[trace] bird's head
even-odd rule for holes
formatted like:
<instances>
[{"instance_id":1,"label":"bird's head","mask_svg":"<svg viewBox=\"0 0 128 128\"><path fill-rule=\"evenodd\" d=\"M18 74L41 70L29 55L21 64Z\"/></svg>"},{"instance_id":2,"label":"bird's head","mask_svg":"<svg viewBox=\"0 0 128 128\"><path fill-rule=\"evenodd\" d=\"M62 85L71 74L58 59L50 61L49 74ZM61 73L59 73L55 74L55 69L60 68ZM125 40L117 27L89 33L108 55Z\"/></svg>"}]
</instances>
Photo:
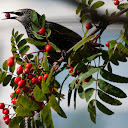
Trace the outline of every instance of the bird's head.
<instances>
[{"instance_id":1,"label":"bird's head","mask_svg":"<svg viewBox=\"0 0 128 128\"><path fill-rule=\"evenodd\" d=\"M3 12L5 13L9 13L10 14L10 17L8 18L5 19L15 19L22 23L23 24L27 22L30 18L30 14L32 10L33 9L19 9L19 10L7 12ZM12 14L15 16L11 16Z\"/></svg>"}]
</instances>

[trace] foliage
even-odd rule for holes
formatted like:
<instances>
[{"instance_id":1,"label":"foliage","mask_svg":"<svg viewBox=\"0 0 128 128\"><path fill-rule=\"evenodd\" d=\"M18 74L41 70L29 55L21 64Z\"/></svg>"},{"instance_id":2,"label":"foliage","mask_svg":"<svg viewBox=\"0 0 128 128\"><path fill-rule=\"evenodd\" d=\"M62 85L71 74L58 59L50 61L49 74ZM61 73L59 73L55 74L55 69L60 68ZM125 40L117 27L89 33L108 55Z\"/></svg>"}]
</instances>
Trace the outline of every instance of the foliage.
<instances>
[{"instance_id":1,"label":"foliage","mask_svg":"<svg viewBox=\"0 0 128 128\"><path fill-rule=\"evenodd\" d=\"M14 57L14 66L8 66L9 59L4 62L0 71L0 83L4 86L10 85L14 90L12 97L17 99L16 103L11 106L15 113L11 120L9 124L9 128L24 128L25 125L31 128L39 128L40 126L50 128L54 128L52 117L51 110L53 110L63 118L67 118L67 117L64 111L61 107L59 103L63 101L64 96L61 92L65 81L71 76L75 77L73 81L69 84L68 99L68 106L70 106L72 94L74 93L73 97L74 103L74 108L76 108L77 101L76 100L77 94L81 99L85 99L88 103L88 111L90 115L92 122L96 123L96 110L98 109L105 114L110 115L114 114L114 112L105 106L104 102L105 103L116 106L120 106L122 104L120 100L127 97L124 91L113 85L116 83L128 83L128 78L120 75L113 72L111 64L118 66L120 62L127 62L128 52L128 43L127 38L128 26L124 22L124 26L120 33L119 38L109 41L109 46L107 50L104 49L100 39L101 39L103 31L106 29L109 24L114 22L107 19L112 19L112 17L117 16L116 13L109 14L107 9L104 15L99 15L97 9L101 7L106 3L102 2L104 1L82 0L82 4L81 2L76 10L76 14L79 14L82 25L87 21L85 20L90 20L93 25L97 26L96 31L89 34L89 30L86 30L83 34L83 39L72 48L72 53L68 56L67 63L60 67L55 62L52 66L49 62L49 58L50 54L45 50L45 46L49 43L52 47L54 52L58 53L62 52L54 43L50 42L49 38L52 32L49 28L46 28L45 36L40 34L39 33L40 28L45 27L45 15L40 16L34 11L31 12L32 28L32 32L36 39L27 38L22 40L24 34L20 34L16 31L12 30L11 45L11 50ZM19 88L17 84L14 79L19 75L25 81L25 85L29 88L29 92L24 92L22 87L19 95L15 92ZM20 65L25 70L27 63L32 63L31 73L28 74L24 72L21 74L15 74L14 72L16 69L16 65ZM56 79L56 75L67 69L70 69L69 74L66 76L61 85ZM35 52L29 53L30 46L26 43L34 44L37 48L42 47L42 50ZM41 81L35 82L34 85L28 77L30 74L34 77L38 78L40 76L42 77ZM124 3L117 6L118 9L122 10L128 7L127 3ZM43 51L43 56L41 59L39 55ZM102 59L103 64L99 64ZM99 74L102 77L99 80ZM96 63L93 66L92 62ZM48 74L47 78L44 77ZM127 18L127 12L126 14L126 20ZM99 40L99 44L97 43Z\"/></svg>"}]
</instances>

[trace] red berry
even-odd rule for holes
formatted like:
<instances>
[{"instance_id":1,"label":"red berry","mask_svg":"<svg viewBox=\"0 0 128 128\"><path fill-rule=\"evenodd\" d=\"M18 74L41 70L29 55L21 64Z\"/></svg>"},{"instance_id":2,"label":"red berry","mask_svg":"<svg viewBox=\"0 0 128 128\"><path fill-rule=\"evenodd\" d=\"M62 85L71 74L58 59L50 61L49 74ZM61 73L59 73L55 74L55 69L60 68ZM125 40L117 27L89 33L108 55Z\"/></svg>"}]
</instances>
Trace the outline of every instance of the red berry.
<instances>
[{"instance_id":1,"label":"red berry","mask_svg":"<svg viewBox=\"0 0 128 128\"><path fill-rule=\"evenodd\" d=\"M51 45L47 45L46 47L46 51L49 52L53 51L52 50L52 46Z\"/></svg>"},{"instance_id":2,"label":"red berry","mask_svg":"<svg viewBox=\"0 0 128 128\"><path fill-rule=\"evenodd\" d=\"M5 120L5 124L7 124L8 125L11 119L10 118L6 118Z\"/></svg>"},{"instance_id":3,"label":"red berry","mask_svg":"<svg viewBox=\"0 0 128 128\"><path fill-rule=\"evenodd\" d=\"M10 117L8 116L10 115L4 115L3 118L4 120Z\"/></svg>"},{"instance_id":4,"label":"red berry","mask_svg":"<svg viewBox=\"0 0 128 128\"><path fill-rule=\"evenodd\" d=\"M46 80L48 78L49 74L45 74L44 76L44 80Z\"/></svg>"},{"instance_id":5,"label":"red berry","mask_svg":"<svg viewBox=\"0 0 128 128\"><path fill-rule=\"evenodd\" d=\"M107 41L106 44L107 47L109 47L109 41Z\"/></svg>"},{"instance_id":6,"label":"red berry","mask_svg":"<svg viewBox=\"0 0 128 128\"><path fill-rule=\"evenodd\" d=\"M5 105L4 103L0 103L0 109L4 109Z\"/></svg>"},{"instance_id":7,"label":"red berry","mask_svg":"<svg viewBox=\"0 0 128 128\"><path fill-rule=\"evenodd\" d=\"M16 92L18 95L20 93L20 89L17 89Z\"/></svg>"},{"instance_id":8,"label":"red berry","mask_svg":"<svg viewBox=\"0 0 128 128\"><path fill-rule=\"evenodd\" d=\"M18 84L18 83L21 79L21 77L17 76L19 77L15 77L14 80L14 82Z\"/></svg>"},{"instance_id":9,"label":"red berry","mask_svg":"<svg viewBox=\"0 0 128 128\"><path fill-rule=\"evenodd\" d=\"M25 68L24 70L25 74L29 74L30 73L30 69L29 68Z\"/></svg>"},{"instance_id":10,"label":"red berry","mask_svg":"<svg viewBox=\"0 0 128 128\"><path fill-rule=\"evenodd\" d=\"M114 0L114 5L119 5L120 2L118 0Z\"/></svg>"},{"instance_id":11,"label":"red berry","mask_svg":"<svg viewBox=\"0 0 128 128\"><path fill-rule=\"evenodd\" d=\"M14 60L12 59L8 59L7 63L9 67L12 67L14 64Z\"/></svg>"},{"instance_id":12,"label":"red berry","mask_svg":"<svg viewBox=\"0 0 128 128\"><path fill-rule=\"evenodd\" d=\"M26 66L26 68L31 69L32 67L32 63L27 63Z\"/></svg>"},{"instance_id":13,"label":"red berry","mask_svg":"<svg viewBox=\"0 0 128 128\"><path fill-rule=\"evenodd\" d=\"M72 73L73 71L73 67L70 67L69 69L69 73Z\"/></svg>"},{"instance_id":14,"label":"red berry","mask_svg":"<svg viewBox=\"0 0 128 128\"><path fill-rule=\"evenodd\" d=\"M42 76L38 76L38 82L41 82L42 80Z\"/></svg>"},{"instance_id":15,"label":"red berry","mask_svg":"<svg viewBox=\"0 0 128 128\"><path fill-rule=\"evenodd\" d=\"M31 79L31 83L34 84L36 84L38 80L36 79L38 78L34 77Z\"/></svg>"},{"instance_id":16,"label":"red berry","mask_svg":"<svg viewBox=\"0 0 128 128\"><path fill-rule=\"evenodd\" d=\"M87 78L83 81L85 82L89 82L92 77L93 76L91 76Z\"/></svg>"},{"instance_id":17,"label":"red berry","mask_svg":"<svg viewBox=\"0 0 128 128\"><path fill-rule=\"evenodd\" d=\"M34 77L32 76L34 75L30 74L26 77L30 80Z\"/></svg>"},{"instance_id":18,"label":"red berry","mask_svg":"<svg viewBox=\"0 0 128 128\"><path fill-rule=\"evenodd\" d=\"M22 88L24 93L28 93L29 91L29 87L27 86L25 86Z\"/></svg>"},{"instance_id":19,"label":"red berry","mask_svg":"<svg viewBox=\"0 0 128 128\"><path fill-rule=\"evenodd\" d=\"M18 83L18 87L22 88L23 87L25 86L25 81L24 80L20 80Z\"/></svg>"},{"instance_id":20,"label":"red berry","mask_svg":"<svg viewBox=\"0 0 128 128\"><path fill-rule=\"evenodd\" d=\"M17 99L15 98L14 99L13 97L12 102L14 105L17 101Z\"/></svg>"},{"instance_id":21,"label":"red berry","mask_svg":"<svg viewBox=\"0 0 128 128\"><path fill-rule=\"evenodd\" d=\"M14 61L14 56L11 56L11 58L10 56L8 60L11 59Z\"/></svg>"},{"instance_id":22,"label":"red berry","mask_svg":"<svg viewBox=\"0 0 128 128\"><path fill-rule=\"evenodd\" d=\"M13 95L13 94L12 92L10 95L11 99Z\"/></svg>"},{"instance_id":23,"label":"red berry","mask_svg":"<svg viewBox=\"0 0 128 128\"><path fill-rule=\"evenodd\" d=\"M2 113L6 115L8 115L9 114L9 110L7 109L3 109Z\"/></svg>"},{"instance_id":24,"label":"red berry","mask_svg":"<svg viewBox=\"0 0 128 128\"><path fill-rule=\"evenodd\" d=\"M5 16L6 18L10 18L10 14L8 13L6 13Z\"/></svg>"},{"instance_id":25,"label":"red berry","mask_svg":"<svg viewBox=\"0 0 128 128\"><path fill-rule=\"evenodd\" d=\"M46 30L45 29L44 27L39 30L39 34L44 35Z\"/></svg>"},{"instance_id":26,"label":"red berry","mask_svg":"<svg viewBox=\"0 0 128 128\"><path fill-rule=\"evenodd\" d=\"M22 74L23 73L23 69L20 65L17 69L17 74Z\"/></svg>"},{"instance_id":27,"label":"red berry","mask_svg":"<svg viewBox=\"0 0 128 128\"><path fill-rule=\"evenodd\" d=\"M86 29L88 29L88 30L92 28L93 27L91 23L87 23L86 25Z\"/></svg>"}]
</instances>

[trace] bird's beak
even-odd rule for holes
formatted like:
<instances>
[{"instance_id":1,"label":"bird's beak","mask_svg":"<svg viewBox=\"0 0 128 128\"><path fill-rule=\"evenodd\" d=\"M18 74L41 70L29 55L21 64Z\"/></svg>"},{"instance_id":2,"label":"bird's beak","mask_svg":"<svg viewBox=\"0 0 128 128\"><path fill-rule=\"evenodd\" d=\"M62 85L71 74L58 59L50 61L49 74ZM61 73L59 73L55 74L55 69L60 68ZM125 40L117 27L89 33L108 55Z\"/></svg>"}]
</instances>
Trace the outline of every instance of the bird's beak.
<instances>
[{"instance_id":1,"label":"bird's beak","mask_svg":"<svg viewBox=\"0 0 128 128\"><path fill-rule=\"evenodd\" d=\"M8 12L2 12L5 13L9 13L10 15L10 17L8 18L1 19L3 20L6 19L16 19L18 17L16 16L21 16L22 14L22 12L18 11L12 11ZM15 16L11 16L11 14L17 15Z\"/></svg>"}]
</instances>

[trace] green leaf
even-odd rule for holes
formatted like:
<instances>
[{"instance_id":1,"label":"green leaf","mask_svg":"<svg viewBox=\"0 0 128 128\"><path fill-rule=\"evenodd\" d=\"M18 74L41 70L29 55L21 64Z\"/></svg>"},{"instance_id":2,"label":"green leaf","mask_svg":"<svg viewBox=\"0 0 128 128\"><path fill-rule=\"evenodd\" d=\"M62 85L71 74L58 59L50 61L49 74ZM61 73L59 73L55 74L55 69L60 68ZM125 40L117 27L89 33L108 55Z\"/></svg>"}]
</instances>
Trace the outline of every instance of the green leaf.
<instances>
[{"instance_id":1,"label":"green leaf","mask_svg":"<svg viewBox=\"0 0 128 128\"><path fill-rule=\"evenodd\" d=\"M25 53L29 50L30 46L26 45L19 51L19 52L23 54L27 54ZM23 56L23 55L22 54L22 56Z\"/></svg>"},{"instance_id":2,"label":"green leaf","mask_svg":"<svg viewBox=\"0 0 128 128\"><path fill-rule=\"evenodd\" d=\"M33 92L34 96L34 97L36 100L37 101L41 102L47 99L46 98L46 97L42 90L40 89L38 85L34 88Z\"/></svg>"},{"instance_id":3,"label":"green leaf","mask_svg":"<svg viewBox=\"0 0 128 128\"><path fill-rule=\"evenodd\" d=\"M41 40L45 38L41 35L36 33L37 32L32 31L33 35L38 39L42 39Z\"/></svg>"},{"instance_id":4,"label":"green leaf","mask_svg":"<svg viewBox=\"0 0 128 128\"><path fill-rule=\"evenodd\" d=\"M45 105L41 112L41 115L44 122L47 128L54 128L52 117L51 112L50 105L48 104L46 105Z\"/></svg>"},{"instance_id":5,"label":"green leaf","mask_svg":"<svg viewBox=\"0 0 128 128\"><path fill-rule=\"evenodd\" d=\"M48 76L47 81L46 79L46 84L50 84L52 76L53 70L55 68L52 67Z\"/></svg>"},{"instance_id":6,"label":"green leaf","mask_svg":"<svg viewBox=\"0 0 128 128\"><path fill-rule=\"evenodd\" d=\"M98 1L94 3L91 7L91 9L95 10L96 9L104 5L105 3L102 1Z\"/></svg>"},{"instance_id":7,"label":"green leaf","mask_svg":"<svg viewBox=\"0 0 128 128\"><path fill-rule=\"evenodd\" d=\"M116 99L111 97L100 90L98 90L98 95L101 100L109 104L118 106L122 104L119 100Z\"/></svg>"},{"instance_id":8,"label":"green leaf","mask_svg":"<svg viewBox=\"0 0 128 128\"><path fill-rule=\"evenodd\" d=\"M60 53L61 51L54 43L50 42L49 43L52 47L57 53Z\"/></svg>"},{"instance_id":9,"label":"green leaf","mask_svg":"<svg viewBox=\"0 0 128 128\"><path fill-rule=\"evenodd\" d=\"M84 82L82 83L82 87L85 88L91 85L95 80L96 79L92 78L88 81L90 82Z\"/></svg>"},{"instance_id":10,"label":"green leaf","mask_svg":"<svg viewBox=\"0 0 128 128\"><path fill-rule=\"evenodd\" d=\"M109 13L107 8L106 11L106 16L109 16Z\"/></svg>"},{"instance_id":11,"label":"green leaf","mask_svg":"<svg viewBox=\"0 0 128 128\"><path fill-rule=\"evenodd\" d=\"M11 81L12 75L8 75L4 78L3 85L4 86L9 85L7 84Z\"/></svg>"},{"instance_id":12,"label":"green leaf","mask_svg":"<svg viewBox=\"0 0 128 128\"><path fill-rule=\"evenodd\" d=\"M76 109L76 98L78 89L76 88L75 87L74 94L74 109Z\"/></svg>"},{"instance_id":13,"label":"green leaf","mask_svg":"<svg viewBox=\"0 0 128 128\"><path fill-rule=\"evenodd\" d=\"M92 0L88 0L88 4L91 5L91 3L94 1Z\"/></svg>"},{"instance_id":14,"label":"green leaf","mask_svg":"<svg viewBox=\"0 0 128 128\"><path fill-rule=\"evenodd\" d=\"M49 69L48 62L47 58L48 52L45 53L44 64L43 64L45 72L49 73Z\"/></svg>"},{"instance_id":15,"label":"green leaf","mask_svg":"<svg viewBox=\"0 0 128 128\"><path fill-rule=\"evenodd\" d=\"M72 93L72 91L69 87L68 94L68 106L70 106L71 97Z\"/></svg>"},{"instance_id":16,"label":"green leaf","mask_svg":"<svg viewBox=\"0 0 128 128\"><path fill-rule=\"evenodd\" d=\"M41 15L43 16L40 16L39 21L41 27L44 27L45 25L45 15Z\"/></svg>"},{"instance_id":17,"label":"green leaf","mask_svg":"<svg viewBox=\"0 0 128 128\"><path fill-rule=\"evenodd\" d=\"M91 100L88 105L88 112L90 113L90 117L93 122L96 123L96 110L94 102L96 100Z\"/></svg>"},{"instance_id":18,"label":"green leaf","mask_svg":"<svg viewBox=\"0 0 128 128\"><path fill-rule=\"evenodd\" d=\"M9 70L8 69L8 67L7 60L5 61L4 62L2 66L5 71Z\"/></svg>"},{"instance_id":19,"label":"green leaf","mask_svg":"<svg viewBox=\"0 0 128 128\"><path fill-rule=\"evenodd\" d=\"M46 94L50 93L49 87L47 85L43 77L42 76L42 80L41 85L43 93Z\"/></svg>"},{"instance_id":20,"label":"green leaf","mask_svg":"<svg viewBox=\"0 0 128 128\"><path fill-rule=\"evenodd\" d=\"M121 3L123 4L119 4L117 8L120 10L122 10L128 7L128 3Z\"/></svg>"},{"instance_id":21,"label":"green leaf","mask_svg":"<svg viewBox=\"0 0 128 128\"><path fill-rule=\"evenodd\" d=\"M12 74L15 70L15 67L16 63L14 61L14 65L11 67L9 67L9 70Z\"/></svg>"},{"instance_id":22,"label":"green leaf","mask_svg":"<svg viewBox=\"0 0 128 128\"><path fill-rule=\"evenodd\" d=\"M21 40L18 44L18 47L20 51L22 47L27 43L25 39Z\"/></svg>"},{"instance_id":23,"label":"green leaf","mask_svg":"<svg viewBox=\"0 0 128 128\"><path fill-rule=\"evenodd\" d=\"M14 76L11 80L10 85L12 87L17 88L18 85L14 82L14 78L15 78Z\"/></svg>"},{"instance_id":24,"label":"green leaf","mask_svg":"<svg viewBox=\"0 0 128 128\"><path fill-rule=\"evenodd\" d=\"M100 70L100 68L90 68L92 69L88 69L90 70L88 71L82 75L81 79L79 80L79 84L84 80L89 77L93 74Z\"/></svg>"},{"instance_id":25,"label":"green leaf","mask_svg":"<svg viewBox=\"0 0 128 128\"><path fill-rule=\"evenodd\" d=\"M12 36L14 36L14 28L12 31Z\"/></svg>"},{"instance_id":26,"label":"green leaf","mask_svg":"<svg viewBox=\"0 0 128 128\"><path fill-rule=\"evenodd\" d=\"M61 117L66 118L68 117L66 115L60 106L59 105L59 104L56 99L54 95L52 94L50 98L48 103L50 104L50 105Z\"/></svg>"},{"instance_id":27,"label":"green leaf","mask_svg":"<svg viewBox=\"0 0 128 128\"><path fill-rule=\"evenodd\" d=\"M16 39L16 43L18 43L20 41L24 34L19 34L21 35L18 35Z\"/></svg>"},{"instance_id":28,"label":"green leaf","mask_svg":"<svg viewBox=\"0 0 128 128\"><path fill-rule=\"evenodd\" d=\"M82 3L86 4L86 0L82 0Z\"/></svg>"},{"instance_id":29,"label":"green leaf","mask_svg":"<svg viewBox=\"0 0 128 128\"><path fill-rule=\"evenodd\" d=\"M4 80L5 78L7 73L5 72L0 71L0 85Z\"/></svg>"},{"instance_id":30,"label":"green leaf","mask_svg":"<svg viewBox=\"0 0 128 128\"><path fill-rule=\"evenodd\" d=\"M26 38L25 40L29 43L34 45L38 47L41 46L45 46L47 44L44 42L38 41L34 39L30 38Z\"/></svg>"},{"instance_id":31,"label":"green leaf","mask_svg":"<svg viewBox=\"0 0 128 128\"><path fill-rule=\"evenodd\" d=\"M15 109L15 113L16 112L18 116L32 116L32 113L29 109L19 106Z\"/></svg>"},{"instance_id":32,"label":"green leaf","mask_svg":"<svg viewBox=\"0 0 128 128\"><path fill-rule=\"evenodd\" d=\"M110 62L109 62L107 66L108 70L108 71L112 73L112 68Z\"/></svg>"},{"instance_id":33,"label":"green leaf","mask_svg":"<svg viewBox=\"0 0 128 128\"><path fill-rule=\"evenodd\" d=\"M32 28L34 31L35 32L37 32L38 33L40 29L38 26L32 23L31 22Z\"/></svg>"},{"instance_id":34,"label":"green leaf","mask_svg":"<svg viewBox=\"0 0 128 128\"><path fill-rule=\"evenodd\" d=\"M70 84L70 89L73 90L75 86L76 80L78 79L74 79Z\"/></svg>"},{"instance_id":35,"label":"green leaf","mask_svg":"<svg viewBox=\"0 0 128 128\"><path fill-rule=\"evenodd\" d=\"M100 72L101 76L105 79L113 82L122 83L128 83L128 78L117 75L102 69Z\"/></svg>"},{"instance_id":36,"label":"green leaf","mask_svg":"<svg viewBox=\"0 0 128 128\"><path fill-rule=\"evenodd\" d=\"M30 17L32 22L36 25L38 25L38 18L37 14L35 10L33 10L32 12L31 10Z\"/></svg>"},{"instance_id":37,"label":"green leaf","mask_svg":"<svg viewBox=\"0 0 128 128\"><path fill-rule=\"evenodd\" d=\"M46 30L45 34L47 38L51 35L51 30L50 29L46 29Z\"/></svg>"},{"instance_id":38,"label":"green leaf","mask_svg":"<svg viewBox=\"0 0 128 128\"><path fill-rule=\"evenodd\" d=\"M85 16L84 14L81 18L80 22L83 24L84 22L90 18L90 17L87 13Z\"/></svg>"},{"instance_id":39,"label":"green leaf","mask_svg":"<svg viewBox=\"0 0 128 128\"><path fill-rule=\"evenodd\" d=\"M84 99L85 98L85 94L84 90L82 86L79 86L78 91L78 93L81 99Z\"/></svg>"},{"instance_id":40,"label":"green leaf","mask_svg":"<svg viewBox=\"0 0 128 128\"><path fill-rule=\"evenodd\" d=\"M92 96L95 89L93 88L89 88L85 90L85 96L87 103L89 101Z\"/></svg>"},{"instance_id":41,"label":"green leaf","mask_svg":"<svg viewBox=\"0 0 128 128\"><path fill-rule=\"evenodd\" d=\"M29 110L33 111L39 109L40 107L38 104L24 96L20 95L18 99L18 100L23 107Z\"/></svg>"},{"instance_id":42,"label":"green leaf","mask_svg":"<svg viewBox=\"0 0 128 128\"><path fill-rule=\"evenodd\" d=\"M9 124L9 128L19 128L19 123L21 123L23 119L23 117L19 117L21 116L17 117L14 117L14 118L10 120Z\"/></svg>"},{"instance_id":43,"label":"green leaf","mask_svg":"<svg viewBox=\"0 0 128 128\"><path fill-rule=\"evenodd\" d=\"M22 59L20 58L16 58L16 63L20 65L21 65Z\"/></svg>"},{"instance_id":44,"label":"green leaf","mask_svg":"<svg viewBox=\"0 0 128 128\"><path fill-rule=\"evenodd\" d=\"M105 114L110 115L114 114L115 113L110 110L105 106L97 100L96 99L96 104L99 110Z\"/></svg>"},{"instance_id":45,"label":"green leaf","mask_svg":"<svg viewBox=\"0 0 128 128\"><path fill-rule=\"evenodd\" d=\"M92 38L95 36L93 35L89 36L88 38L84 39L78 44L74 47L73 51L77 51L80 47L86 43Z\"/></svg>"},{"instance_id":46,"label":"green leaf","mask_svg":"<svg viewBox=\"0 0 128 128\"><path fill-rule=\"evenodd\" d=\"M18 31L16 31L14 36L16 40L17 34L18 36Z\"/></svg>"},{"instance_id":47,"label":"green leaf","mask_svg":"<svg viewBox=\"0 0 128 128\"><path fill-rule=\"evenodd\" d=\"M104 81L100 79L98 79L98 85L100 89L109 94L119 98L126 98L127 96L122 90Z\"/></svg>"},{"instance_id":48,"label":"green leaf","mask_svg":"<svg viewBox=\"0 0 128 128\"><path fill-rule=\"evenodd\" d=\"M76 14L77 14L85 7L87 7L87 5L85 4L80 3L77 8L76 10Z\"/></svg>"}]
</instances>

